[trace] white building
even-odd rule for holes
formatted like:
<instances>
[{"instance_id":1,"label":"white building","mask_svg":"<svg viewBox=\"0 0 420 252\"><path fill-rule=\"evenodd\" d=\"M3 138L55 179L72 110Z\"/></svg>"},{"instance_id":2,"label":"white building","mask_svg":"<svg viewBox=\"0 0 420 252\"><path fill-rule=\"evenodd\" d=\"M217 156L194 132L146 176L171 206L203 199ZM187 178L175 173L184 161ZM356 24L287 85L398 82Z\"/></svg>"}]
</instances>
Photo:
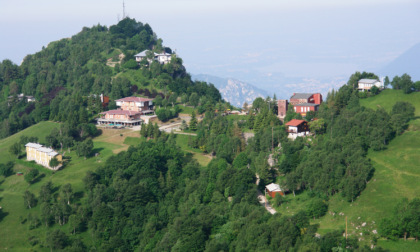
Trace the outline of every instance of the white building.
<instances>
[{"instance_id":1,"label":"white building","mask_svg":"<svg viewBox=\"0 0 420 252\"><path fill-rule=\"evenodd\" d=\"M161 64L166 64L170 62L171 58L171 54L164 52L160 53L154 53L154 60L158 61ZM149 50L145 50L139 53L134 56L137 62L140 63L143 59L147 57L147 55L146 55ZM149 63L153 62L151 61L153 60L148 60Z\"/></svg>"},{"instance_id":2,"label":"white building","mask_svg":"<svg viewBox=\"0 0 420 252\"><path fill-rule=\"evenodd\" d=\"M382 81L381 81L374 79L362 79L358 81L358 89L359 91L363 91L367 90L368 91L374 86L378 87L379 89L383 89L384 86Z\"/></svg>"}]
</instances>

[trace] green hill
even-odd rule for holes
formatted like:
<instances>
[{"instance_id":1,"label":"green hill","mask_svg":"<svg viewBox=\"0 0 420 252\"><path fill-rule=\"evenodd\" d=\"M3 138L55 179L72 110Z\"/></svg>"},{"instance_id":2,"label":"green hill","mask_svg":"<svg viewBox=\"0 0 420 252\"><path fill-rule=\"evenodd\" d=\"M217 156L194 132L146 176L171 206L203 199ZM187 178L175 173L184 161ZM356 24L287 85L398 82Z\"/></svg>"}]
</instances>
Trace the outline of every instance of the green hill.
<instances>
[{"instance_id":1,"label":"green hill","mask_svg":"<svg viewBox=\"0 0 420 252\"><path fill-rule=\"evenodd\" d=\"M349 234L357 236L364 244L370 245L372 240L375 235L374 233L378 228L378 224L381 219L389 217L393 215L393 210L403 198L411 199L420 197L420 171L419 167L420 153L420 119L411 120L408 130L401 135L394 138L387 147L387 149L382 151L370 151L368 155L375 169L374 175L366 186L366 188L354 202L348 202L344 200L342 196L338 194L329 199L329 205L328 214L318 220L312 222L320 225L319 233L324 234L333 230L345 230L345 215L348 219L348 230ZM403 94L401 90L385 90L379 95L369 98L360 100L361 105L374 109L380 107L386 108L384 110L390 111L393 105L398 101L406 101L411 103L416 107L415 115L420 116L420 93ZM420 251L420 243L412 241L393 241L379 240L377 245L395 251ZM303 207L305 203L292 201L290 204L285 204L280 207L279 211L289 214L293 214ZM298 196L301 201L305 202L306 194Z\"/></svg>"},{"instance_id":2,"label":"green hill","mask_svg":"<svg viewBox=\"0 0 420 252\"><path fill-rule=\"evenodd\" d=\"M390 112L392 107L395 103L399 101L403 101L408 102L414 105L416 109L415 114L416 116L420 116L420 92L415 92L408 94L404 94L402 90L386 89L378 95L365 99L360 99L360 104L365 107L375 109L379 107L383 108L388 112Z\"/></svg>"}]
</instances>

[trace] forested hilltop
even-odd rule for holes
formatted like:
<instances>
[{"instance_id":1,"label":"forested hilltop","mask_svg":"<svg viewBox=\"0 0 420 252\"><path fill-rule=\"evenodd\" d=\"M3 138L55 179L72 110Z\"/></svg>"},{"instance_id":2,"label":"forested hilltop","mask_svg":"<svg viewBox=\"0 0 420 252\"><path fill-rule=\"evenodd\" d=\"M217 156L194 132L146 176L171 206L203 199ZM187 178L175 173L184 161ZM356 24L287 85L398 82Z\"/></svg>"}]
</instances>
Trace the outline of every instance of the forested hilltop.
<instances>
[{"instance_id":1,"label":"forested hilltop","mask_svg":"<svg viewBox=\"0 0 420 252\"><path fill-rule=\"evenodd\" d=\"M172 53L172 49L163 46L162 40L157 37L150 26L129 18L127 18L110 27L98 25L90 28L85 27L80 33L69 38L53 42L36 54L26 56L21 65L16 65L9 60L3 60L0 64L0 138L4 138L40 121L49 120L64 122L68 120L79 122L85 122L103 110L99 98L100 94L108 95L113 100L133 95L141 95L154 98L159 94L165 98L171 96L175 98L182 97L185 102L192 94L194 99L200 99L200 105L215 104L221 100L221 95L215 87L202 82L193 82L182 63L182 59L173 53L170 63L162 65L155 61L146 66L139 66L135 60L134 55L142 51L147 50L159 53L165 52ZM22 93L26 96L34 96L37 102L33 103L17 96ZM110 108L114 107L116 103L111 103Z\"/></svg>"},{"instance_id":2,"label":"forested hilltop","mask_svg":"<svg viewBox=\"0 0 420 252\"><path fill-rule=\"evenodd\" d=\"M175 53L169 64L143 61L138 65L133 56L143 50L172 53L170 48L164 47L148 25L128 18L109 28L100 25L85 29L71 38L54 42L37 54L27 56L20 67L5 59L1 64L1 133L0 156L0 248L11 250L62 251L378 251L385 251L377 244L388 239L398 241L397 246L405 246L404 238L418 239L420 223L419 196L416 189L394 210L385 206L363 224L365 213L351 214L350 206L356 207L377 176L377 163L371 161L372 154L384 154L395 141L408 135L417 140L419 106L416 85L406 76L394 78L392 87L403 91L397 100L392 100L400 90L358 92L356 83L363 78L378 78L373 73L357 72L350 77L347 84L330 93L317 112L308 112L306 116L312 135L289 139L285 123L303 117L290 107L283 123L277 116L277 102L275 98L256 98L245 115L227 115L229 105L222 101L220 94L214 86L201 82L193 82ZM158 117L168 111L178 111L182 104L190 104L191 120L183 123L181 134L167 134L151 123L136 131L103 130L102 134L93 123L96 115L104 109L98 97L100 93L109 94L112 100L131 95L141 95L155 98L154 103L159 106ZM51 171L25 160L22 145L29 141L41 142L60 150L64 157L64 167L58 171ZM268 202L278 213L272 214L257 200L264 195L265 186L274 182L281 186L286 196L267 197ZM19 98L20 93L35 96L35 103ZM371 101L382 98L386 94L387 108ZM350 221L347 238L344 220L348 216ZM199 163L198 157L205 157L209 161ZM414 170L402 173L417 176ZM344 206L337 211L336 202ZM331 218L329 227L322 226ZM90 153L82 151L89 146ZM400 163L410 159L406 156ZM116 106L111 102L108 107Z\"/></svg>"}]
</instances>

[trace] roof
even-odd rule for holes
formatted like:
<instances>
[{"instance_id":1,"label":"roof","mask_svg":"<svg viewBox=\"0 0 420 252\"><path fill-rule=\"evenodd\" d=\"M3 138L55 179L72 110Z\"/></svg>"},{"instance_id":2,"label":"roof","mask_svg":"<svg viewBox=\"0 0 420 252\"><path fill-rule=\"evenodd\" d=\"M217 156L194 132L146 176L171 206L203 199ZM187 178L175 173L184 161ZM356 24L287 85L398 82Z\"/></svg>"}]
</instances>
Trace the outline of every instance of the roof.
<instances>
[{"instance_id":1,"label":"roof","mask_svg":"<svg viewBox=\"0 0 420 252\"><path fill-rule=\"evenodd\" d=\"M41 152L47 153L54 152L54 150L50 148L45 147L41 147L41 148L36 149Z\"/></svg>"},{"instance_id":2,"label":"roof","mask_svg":"<svg viewBox=\"0 0 420 252\"><path fill-rule=\"evenodd\" d=\"M277 184L272 183L268 185L267 184L266 189L269 190L271 192L273 192L282 191L279 185Z\"/></svg>"},{"instance_id":3,"label":"roof","mask_svg":"<svg viewBox=\"0 0 420 252\"><path fill-rule=\"evenodd\" d=\"M311 103L302 103L294 105L295 107L298 106L307 106L314 107L319 106L319 104Z\"/></svg>"},{"instance_id":4,"label":"roof","mask_svg":"<svg viewBox=\"0 0 420 252\"><path fill-rule=\"evenodd\" d=\"M145 50L135 55L135 57L146 57L146 52L149 50Z\"/></svg>"},{"instance_id":5,"label":"roof","mask_svg":"<svg viewBox=\"0 0 420 252\"><path fill-rule=\"evenodd\" d=\"M119 101L126 102L141 102L152 101L153 99L138 97L124 97L126 98L122 98L115 101L117 102Z\"/></svg>"},{"instance_id":6,"label":"roof","mask_svg":"<svg viewBox=\"0 0 420 252\"><path fill-rule=\"evenodd\" d=\"M41 144L33 143L30 142L26 144L25 147L37 148L36 149L43 147L42 146Z\"/></svg>"},{"instance_id":7,"label":"roof","mask_svg":"<svg viewBox=\"0 0 420 252\"><path fill-rule=\"evenodd\" d=\"M377 82L380 82L376 79L361 79L357 82L360 83L373 84Z\"/></svg>"},{"instance_id":8,"label":"roof","mask_svg":"<svg viewBox=\"0 0 420 252\"><path fill-rule=\"evenodd\" d=\"M120 110L108 110L110 111L106 111L99 114L106 114L123 115L136 115L141 114L140 112L136 111Z\"/></svg>"},{"instance_id":9,"label":"roof","mask_svg":"<svg viewBox=\"0 0 420 252\"><path fill-rule=\"evenodd\" d=\"M315 93L296 93L289 99L308 99Z\"/></svg>"},{"instance_id":10,"label":"roof","mask_svg":"<svg viewBox=\"0 0 420 252\"><path fill-rule=\"evenodd\" d=\"M293 119L287 123L285 124L288 126L298 126L303 123L307 121L304 120Z\"/></svg>"}]
</instances>

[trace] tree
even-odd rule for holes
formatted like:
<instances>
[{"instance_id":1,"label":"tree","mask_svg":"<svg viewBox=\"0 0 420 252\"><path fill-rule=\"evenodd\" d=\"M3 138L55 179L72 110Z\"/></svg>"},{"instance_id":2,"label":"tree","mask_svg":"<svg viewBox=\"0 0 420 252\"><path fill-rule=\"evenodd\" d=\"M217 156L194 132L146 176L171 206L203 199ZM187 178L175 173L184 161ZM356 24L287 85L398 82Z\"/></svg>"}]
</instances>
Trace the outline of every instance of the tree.
<instances>
[{"instance_id":1,"label":"tree","mask_svg":"<svg viewBox=\"0 0 420 252\"><path fill-rule=\"evenodd\" d=\"M193 130L191 131L196 131L197 129L197 121L195 113L195 111L193 111L192 114L191 119L189 123L189 129Z\"/></svg>"},{"instance_id":2,"label":"tree","mask_svg":"<svg viewBox=\"0 0 420 252\"><path fill-rule=\"evenodd\" d=\"M24 177L25 181L29 183L29 184L33 183L33 182L39 174L39 171L36 169L32 168Z\"/></svg>"},{"instance_id":3,"label":"tree","mask_svg":"<svg viewBox=\"0 0 420 252\"><path fill-rule=\"evenodd\" d=\"M189 100L190 105L194 107L194 109L197 105L198 107L199 101L199 97L197 93L194 92L190 95Z\"/></svg>"},{"instance_id":4,"label":"tree","mask_svg":"<svg viewBox=\"0 0 420 252\"><path fill-rule=\"evenodd\" d=\"M9 151L10 153L18 158L21 152L21 144L19 142L15 142L14 144L9 147Z\"/></svg>"},{"instance_id":5,"label":"tree","mask_svg":"<svg viewBox=\"0 0 420 252\"><path fill-rule=\"evenodd\" d=\"M60 163L56 157L54 157L50 160L49 165L49 166L53 168L53 169L57 169L56 168Z\"/></svg>"},{"instance_id":6,"label":"tree","mask_svg":"<svg viewBox=\"0 0 420 252\"><path fill-rule=\"evenodd\" d=\"M42 202L50 202L52 197L53 185L51 181L48 182L42 186L41 187L39 194L39 198L40 198Z\"/></svg>"},{"instance_id":7,"label":"tree","mask_svg":"<svg viewBox=\"0 0 420 252\"><path fill-rule=\"evenodd\" d=\"M25 207L29 208L29 209L36 206L37 200L34 194L30 192L27 190L26 190L23 197L24 199L24 203Z\"/></svg>"},{"instance_id":8,"label":"tree","mask_svg":"<svg viewBox=\"0 0 420 252\"><path fill-rule=\"evenodd\" d=\"M69 244L69 240L67 236L63 231L56 229L55 229L47 235L46 239L46 243L49 248L50 246L50 250L52 251L55 251L63 249Z\"/></svg>"},{"instance_id":9,"label":"tree","mask_svg":"<svg viewBox=\"0 0 420 252\"><path fill-rule=\"evenodd\" d=\"M11 162L9 162L5 164L0 164L0 177L1 175L7 177L13 174L13 171L14 163L10 161Z\"/></svg>"},{"instance_id":10,"label":"tree","mask_svg":"<svg viewBox=\"0 0 420 252\"><path fill-rule=\"evenodd\" d=\"M386 76L384 80L384 87L387 88L388 88L389 84L390 86L390 81L388 76Z\"/></svg>"},{"instance_id":11,"label":"tree","mask_svg":"<svg viewBox=\"0 0 420 252\"><path fill-rule=\"evenodd\" d=\"M76 153L80 158L81 156L85 157L85 159L90 156L93 150L93 143L92 139L88 138L82 142L77 143L76 148Z\"/></svg>"},{"instance_id":12,"label":"tree","mask_svg":"<svg viewBox=\"0 0 420 252\"><path fill-rule=\"evenodd\" d=\"M309 127L310 131L315 133L316 134L321 134L325 133L326 128L326 124L324 119L320 119L313 121L309 122Z\"/></svg>"}]
</instances>

